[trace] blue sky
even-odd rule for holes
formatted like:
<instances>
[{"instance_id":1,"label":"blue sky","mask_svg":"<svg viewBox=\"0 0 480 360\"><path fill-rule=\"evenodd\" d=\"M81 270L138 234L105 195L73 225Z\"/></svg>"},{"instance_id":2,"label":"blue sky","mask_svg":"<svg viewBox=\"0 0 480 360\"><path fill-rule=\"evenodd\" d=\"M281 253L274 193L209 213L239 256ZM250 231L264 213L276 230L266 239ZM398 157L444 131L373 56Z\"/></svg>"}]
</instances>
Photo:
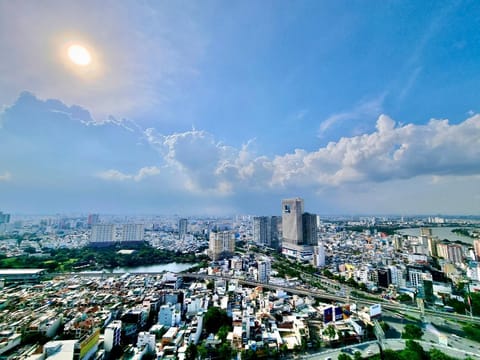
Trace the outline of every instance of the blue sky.
<instances>
[{"instance_id":1,"label":"blue sky","mask_svg":"<svg viewBox=\"0 0 480 360\"><path fill-rule=\"evenodd\" d=\"M0 152L0 207L5 211L27 213L75 212L185 214L276 214L284 197L303 196L308 211L324 214L420 214L479 214L480 205L480 45L480 4L475 1L187 1L183 2L53 1L4 1L0 3ZM65 55L70 44L79 44L88 49L93 59L87 67L75 65Z\"/></svg>"}]
</instances>

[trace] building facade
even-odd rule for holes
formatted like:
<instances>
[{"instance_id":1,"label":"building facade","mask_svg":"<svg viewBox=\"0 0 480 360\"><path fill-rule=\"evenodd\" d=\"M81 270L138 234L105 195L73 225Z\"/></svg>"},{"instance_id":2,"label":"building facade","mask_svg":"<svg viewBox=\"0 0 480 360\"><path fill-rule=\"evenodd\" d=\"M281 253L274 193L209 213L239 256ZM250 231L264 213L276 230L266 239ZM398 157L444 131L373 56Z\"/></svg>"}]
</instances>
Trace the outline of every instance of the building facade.
<instances>
[{"instance_id":1,"label":"building facade","mask_svg":"<svg viewBox=\"0 0 480 360\"><path fill-rule=\"evenodd\" d=\"M121 342L122 321L118 320L114 320L105 328L104 335L104 350L107 352L111 352L112 349L117 346L120 346Z\"/></svg>"},{"instance_id":2,"label":"building facade","mask_svg":"<svg viewBox=\"0 0 480 360\"><path fill-rule=\"evenodd\" d=\"M209 238L209 245L208 254L213 260L217 260L224 257L230 256L234 253L235 247L235 236L233 232L229 231L223 231L219 232L211 232Z\"/></svg>"},{"instance_id":3,"label":"building facade","mask_svg":"<svg viewBox=\"0 0 480 360\"><path fill-rule=\"evenodd\" d=\"M115 226L112 224L97 224L92 226L90 238L90 244L98 246L108 246L115 242Z\"/></svg>"},{"instance_id":4,"label":"building facade","mask_svg":"<svg viewBox=\"0 0 480 360\"><path fill-rule=\"evenodd\" d=\"M299 198L295 198L291 199L286 199L282 200L282 242L294 245L303 245L303 236L302 217L304 210L304 204L303 199Z\"/></svg>"},{"instance_id":5,"label":"building facade","mask_svg":"<svg viewBox=\"0 0 480 360\"><path fill-rule=\"evenodd\" d=\"M122 236L121 241L123 242L132 243L139 242L143 242L144 238L144 225L142 224L124 224L122 227Z\"/></svg>"},{"instance_id":6,"label":"building facade","mask_svg":"<svg viewBox=\"0 0 480 360\"><path fill-rule=\"evenodd\" d=\"M180 218L178 224L178 235L179 239L182 239L184 235L186 235L188 232L188 219L184 218Z\"/></svg>"}]
</instances>

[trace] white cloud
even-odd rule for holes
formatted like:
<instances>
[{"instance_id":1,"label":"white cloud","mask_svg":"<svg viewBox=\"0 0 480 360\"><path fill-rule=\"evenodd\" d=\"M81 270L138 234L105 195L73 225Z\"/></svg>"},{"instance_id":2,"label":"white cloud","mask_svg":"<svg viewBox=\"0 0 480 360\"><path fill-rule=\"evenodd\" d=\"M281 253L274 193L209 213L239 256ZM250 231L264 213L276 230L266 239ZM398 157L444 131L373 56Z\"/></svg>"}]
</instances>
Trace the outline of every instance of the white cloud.
<instances>
[{"instance_id":1,"label":"white cloud","mask_svg":"<svg viewBox=\"0 0 480 360\"><path fill-rule=\"evenodd\" d=\"M450 125L447 120L432 120L425 125L397 125L394 120L385 115L381 115L376 122L376 131L358 136L345 137L313 152L299 149L292 153L277 156L272 159L252 153L247 143L240 149L227 146L215 140L214 136L204 131L192 131L165 136L157 135L150 129L146 133L150 143L162 153L167 162L167 166L174 167L186 180L189 190L202 191L212 190L230 193L245 191L264 191L278 188L289 189L301 188L314 190L331 187L340 187L350 184L383 182L406 179L427 175L437 178L450 175L465 176L480 173L480 116L474 116L457 125Z\"/></svg>"},{"instance_id":2,"label":"white cloud","mask_svg":"<svg viewBox=\"0 0 480 360\"><path fill-rule=\"evenodd\" d=\"M366 101L361 102L351 109L347 110L331 115L320 124L318 132L319 137L323 137L327 131L328 131L333 127L338 124L347 121L358 120L366 118L373 118L379 115L381 111L382 105L385 95L382 95L376 98Z\"/></svg>"},{"instance_id":3,"label":"white cloud","mask_svg":"<svg viewBox=\"0 0 480 360\"><path fill-rule=\"evenodd\" d=\"M423 125L399 124L385 115L378 116L375 130L358 136L344 137L312 151L297 149L293 152L269 157L256 153L254 140L248 141L239 148L223 143L207 131L195 130L164 135L153 129L142 130L135 127L128 129L120 123L114 121L99 125L89 124L85 119L86 112L53 100L43 101L25 93L10 107L0 114L0 151L10 155L0 158L0 168L9 171L0 175L0 198L9 200L13 207L21 196L35 198L38 204L49 198L55 198L60 207L64 198L84 202L88 208L92 202L116 204L123 201L128 209L130 202L143 202L143 208L153 209L146 199L167 199L183 208L197 206L250 209L259 200L264 205L285 196L315 197L323 203L341 204L341 209L356 209L347 202L362 203L362 211L369 198L382 197L383 204L377 212L400 208L415 209L415 205L408 206L408 201L430 201L432 209L463 209L477 209L472 197L478 195L478 182L480 171L480 115L473 116L457 124L451 124L446 120L433 119ZM376 199L368 210L372 212L381 201ZM455 195L461 202L453 208ZM139 167L139 161L152 166ZM428 209L423 203L418 209Z\"/></svg>"},{"instance_id":4,"label":"white cloud","mask_svg":"<svg viewBox=\"0 0 480 360\"><path fill-rule=\"evenodd\" d=\"M114 169L110 169L99 173L96 176L104 180L115 181L123 181L132 180L138 182L148 177L160 174L160 169L155 166L148 167L143 167L139 170L137 174L126 174Z\"/></svg>"},{"instance_id":5,"label":"white cloud","mask_svg":"<svg viewBox=\"0 0 480 360\"><path fill-rule=\"evenodd\" d=\"M10 181L12 177L10 172L7 171L2 174L0 174L0 182L3 182Z\"/></svg>"}]
</instances>

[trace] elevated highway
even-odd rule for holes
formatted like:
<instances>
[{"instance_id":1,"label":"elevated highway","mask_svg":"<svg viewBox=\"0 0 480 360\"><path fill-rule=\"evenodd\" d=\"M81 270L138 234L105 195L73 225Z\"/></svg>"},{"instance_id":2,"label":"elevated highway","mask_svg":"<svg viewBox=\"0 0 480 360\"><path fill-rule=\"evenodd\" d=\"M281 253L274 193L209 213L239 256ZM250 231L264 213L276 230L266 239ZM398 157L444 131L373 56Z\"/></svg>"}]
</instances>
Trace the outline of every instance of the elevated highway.
<instances>
[{"instance_id":1,"label":"elevated highway","mask_svg":"<svg viewBox=\"0 0 480 360\"><path fill-rule=\"evenodd\" d=\"M276 290L282 290L289 293L313 297L332 301L345 302L346 298L344 296L340 296L319 290L307 289L296 287L290 287L266 283L262 283L224 275L212 275L193 273L183 273L177 275L184 277L203 279L212 279L235 280L242 284L254 287L261 287ZM399 313L414 313L420 315L423 313L416 307L399 304L389 303L380 299L376 300L371 300L353 296L350 295L350 301L358 304L371 305L380 303L382 308L398 312ZM480 324L480 317L473 317L464 315L441 312L425 309L424 312L425 315L441 316L443 318L456 321L463 321Z\"/></svg>"},{"instance_id":2,"label":"elevated highway","mask_svg":"<svg viewBox=\"0 0 480 360\"><path fill-rule=\"evenodd\" d=\"M282 290L289 293L312 297L331 301L342 302L346 302L346 296L342 296L329 293L325 291L313 289L306 289L295 286L284 286L267 283L262 283L237 277L222 275L213 275L194 273L178 273L177 275L184 278L207 279L213 279L234 280L241 284L253 287L261 287L276 290ZM350 302L366 305L371 305L380 303L383 308L403 314L411 314L422 315L422 311L415 307L406 305L387 302L380 299L374 300L350 295ZM453 313L448 313L425 309L424 315L435 316L454 321L461 321L473 323L480 325L480 317L474 317ZM120 277L129 273L112 273L98 271L100 272L76 273L63 273L49 274L49 276L72 276L95 277ZM151 272L146 273L136 272L130 275L159 276L164 274L164 272L153 273ZM343 284L338 284L327 278L324 278L325 283L341 287Z\"/></svg>"}]
</instances>

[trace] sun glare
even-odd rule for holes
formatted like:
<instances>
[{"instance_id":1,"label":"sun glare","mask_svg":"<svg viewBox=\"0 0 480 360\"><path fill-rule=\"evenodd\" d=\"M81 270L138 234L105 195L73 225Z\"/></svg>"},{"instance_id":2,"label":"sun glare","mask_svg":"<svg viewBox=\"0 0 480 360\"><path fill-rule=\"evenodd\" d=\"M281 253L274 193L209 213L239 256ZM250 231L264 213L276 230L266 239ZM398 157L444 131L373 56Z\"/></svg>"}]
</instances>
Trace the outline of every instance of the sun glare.
<instances>
[{"instance_id":1,"label":"sun glare","mask_svg":"<svg viewBox=\"0 0 480 360\"><path fill-rule=\"evenodd\" d=\"M91 56L88 50L84 47L80 45L76 44L75 45L71 45L68 49L68 55L71 61L75 64L81 66L86 66L90 64L91 62Z\"/></svg>"}]
</instances>

